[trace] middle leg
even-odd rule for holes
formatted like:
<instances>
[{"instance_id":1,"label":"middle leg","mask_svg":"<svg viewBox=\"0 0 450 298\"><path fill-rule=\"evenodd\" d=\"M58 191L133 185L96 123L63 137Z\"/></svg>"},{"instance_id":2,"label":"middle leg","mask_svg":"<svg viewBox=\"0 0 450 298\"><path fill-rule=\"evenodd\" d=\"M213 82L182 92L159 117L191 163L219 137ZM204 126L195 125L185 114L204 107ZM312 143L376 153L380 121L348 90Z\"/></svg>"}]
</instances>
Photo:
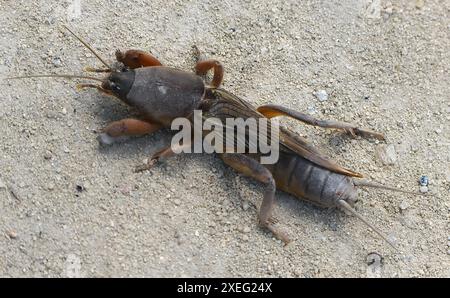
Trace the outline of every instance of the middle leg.
<instances>
[{"instance_id":1,"label":"middle leg","mask_svg":"<svg viewBox=\"0 0 450 298\"><path fill-rule=\"evenodd\" d=\"M221 85L223 78L223 74L224 72L223 67L219 61L212 59L207 59L205 60L199 61L196 65L195 69L197 74L202 75L206 74L210 69L213 69L214 73L213 78L210 84L213 88L217 88Z\"/></svg>"},{"instance_id":2,"label":"middle leg","mask_svg":"<svg viewBox=\"0 0 450 298\"><path fill-rule=\"evenodd\" d=\"M188 148L191 147L191 143L186 143L182 144L179 144L171 146L169 146L160 150L153 154L146 164L140 165L134 168L136 173L145 171L151 169L156 163L162 159L165 159L173 156L179 152L183 151Z\"/></svg>"},{"instance_id":3,"label":"middle leg","mask_svg":"<svg viewBox=\"0 0 450 298\"><path fill-rule=\"evenodd\" d=\"M196 74L199 75L206 75L206 74L209 70L213 69L213 78L210 85L214 88L218 88L221 84L223 80L224 69L223 68L222 64L218 61L214 59L206 59L202 54L197 47L198 46L194 46L194 49L197 62L195 68Z\"/></svg>"}]
</instances>

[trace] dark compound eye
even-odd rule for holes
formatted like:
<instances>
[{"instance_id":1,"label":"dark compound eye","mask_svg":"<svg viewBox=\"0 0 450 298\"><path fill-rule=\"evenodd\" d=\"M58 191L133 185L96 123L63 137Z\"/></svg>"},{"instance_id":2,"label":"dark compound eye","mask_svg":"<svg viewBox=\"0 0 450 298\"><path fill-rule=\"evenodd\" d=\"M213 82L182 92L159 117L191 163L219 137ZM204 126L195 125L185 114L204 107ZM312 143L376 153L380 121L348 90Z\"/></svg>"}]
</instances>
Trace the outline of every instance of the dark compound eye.
<instances>
[{"instance_id":1,"label":"dark compound eye","mask_svg":"<svg viewBox=\"0 0 450 298\"><path fill-rule=\"evenodd\" d=\"M110 84L111 88L113 91L117 91L121 90L120 88L116 83L112 82Z\"/></svg>"}]
</instances>

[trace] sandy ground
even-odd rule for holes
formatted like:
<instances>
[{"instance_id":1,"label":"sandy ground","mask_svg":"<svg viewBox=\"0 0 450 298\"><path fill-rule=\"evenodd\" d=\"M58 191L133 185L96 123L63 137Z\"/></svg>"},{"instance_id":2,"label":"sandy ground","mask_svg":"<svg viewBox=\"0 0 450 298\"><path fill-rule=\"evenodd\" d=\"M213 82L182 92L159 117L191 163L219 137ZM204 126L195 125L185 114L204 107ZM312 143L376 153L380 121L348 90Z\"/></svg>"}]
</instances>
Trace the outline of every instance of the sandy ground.
<instances>
[{"instance_id":1,"label":"sandy ground","mask_svg":"<svg viewBox=\"0 0 450 298\"><path fill-rule=\"evenodd\" d=\"M74 82L50 79L0 82L0 276L62 276L263 277L397 276L450 277L449 235L450 187L450 42L449 1L275 1L269 5L264 1L86 1L36 1L0 0L0 77L32 73L81 73L85 66L100 66L99 62L71 36L57 29L65 23L81 35L111 62L116 49L137 48L150 51L167 65L191 71L194 61L192 45L196 44L207 56L219 59L226 68L224 88L256 104L277 103L309 113L319 118L353 122L386 133L386 142L349 138L334 131L308 127L298 122L283 120L283 124L305 136L340 164L366 174L371 179L409 190L419 191L418 178L425 174L430 178L429 197L372 190L359 192L358 211L395 241L400 251L396 252L355 218L338 211L317 208L282 192L277 192L278 202L276 213L280 225L294 241L287 248L257 226L257 210L262 198L262 185L238 174L213 155L190 155L176 156L148 172L135 174L132 169L153 152L170 143L169 130L100 148L95 133L109 122L136 114L117 101L98 94L95 90L77 91ZM392 164L384 165L375 153L385 145L391 145ZM374 251L382 256L381 262L367 262L368 255ZM325 89L329 99L321 102L313 93Z\"/></svg>"}]
</instances>

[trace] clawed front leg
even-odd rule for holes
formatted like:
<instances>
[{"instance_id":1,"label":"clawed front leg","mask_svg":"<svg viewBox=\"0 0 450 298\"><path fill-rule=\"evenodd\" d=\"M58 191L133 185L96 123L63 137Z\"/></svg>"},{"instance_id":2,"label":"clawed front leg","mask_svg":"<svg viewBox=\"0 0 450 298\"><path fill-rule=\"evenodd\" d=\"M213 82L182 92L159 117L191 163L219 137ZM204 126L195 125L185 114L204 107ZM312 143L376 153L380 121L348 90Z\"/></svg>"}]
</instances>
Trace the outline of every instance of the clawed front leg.
<instances>
[{"instance_id":1,"label":"clawed front leg","mask_svg":"<svg viewBox=\"0 0 450 298\"><path fill-rule=\"evenodd\" d=\"M138 136L152 133L162 128L162 125L141 120L129 118L118 121L113 122L103 129L102 130L98 138L99 142L103 145L109 145L113 143L116 138L124 136Z\"/></svg>"},{"instance_id":2,"label":"clawed front leg","mask_svg":"<svg viewBox=\"0 0 450 298\"><path fill-rule=\"evenodd\" d=\"M150 54L140 50L127 50L125 53L118 50L116 52L116 57L117 61L122 62L126 66L132 69L143 67L160 66L162 65L160 61Z\"/></svg>"},{"instance_id":3,"label":"clawed front leg","mask_svg":"<svg viewBox=\"0 0 450 298\"><path fill-rule=\"evenodd\" d=\"M366 138L375 138L380 140L384 140L384 135L369 129L360 128L353 124L342 122L335 121L331 120L321 120L300 112L278 105L269 104L258 107L257 110L267 118L271 118L279 116L287 116L303 122L310 125L322 127L327 128L331 128L340 129L353 136L359 135Z\"/></svg>"}]
</instances>

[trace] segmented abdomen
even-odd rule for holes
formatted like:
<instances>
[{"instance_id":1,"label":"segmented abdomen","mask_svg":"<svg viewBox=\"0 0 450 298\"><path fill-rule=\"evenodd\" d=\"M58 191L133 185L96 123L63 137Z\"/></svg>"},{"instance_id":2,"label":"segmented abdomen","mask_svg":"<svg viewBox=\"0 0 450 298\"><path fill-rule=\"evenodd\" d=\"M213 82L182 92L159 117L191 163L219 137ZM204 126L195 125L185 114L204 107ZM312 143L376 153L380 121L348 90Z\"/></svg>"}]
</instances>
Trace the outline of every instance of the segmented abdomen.
<instances>
[{"instance_id":1,"label":"segmented abdomen","mask_svg":"<svg viewBox=\"0 0 450 298\"><path fill-rule=\"evenodd\" d=\"M272 173L278 188L284 191L307 200L317 205L324 207L336 207L336 200L340 197L344 199L349 195L353 195L355 191L351 178L347 176L332 172L313 163L297 155L280 152L279 161L273 165L266 166Z\"/></svg>"}]
</instances>

